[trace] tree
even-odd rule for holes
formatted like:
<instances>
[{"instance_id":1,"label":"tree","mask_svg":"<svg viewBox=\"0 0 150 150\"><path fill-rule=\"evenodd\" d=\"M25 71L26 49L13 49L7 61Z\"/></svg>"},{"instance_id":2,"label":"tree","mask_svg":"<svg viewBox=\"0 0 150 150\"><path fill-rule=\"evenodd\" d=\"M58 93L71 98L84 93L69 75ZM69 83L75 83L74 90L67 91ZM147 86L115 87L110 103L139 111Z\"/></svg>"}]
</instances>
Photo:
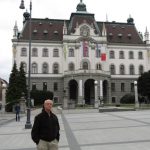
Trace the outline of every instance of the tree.
<instances>
[{"instance_id":1,"label":"tree","mask_svg":"<svg viewBox=\"0 0 150 150\"><path fill-rule=\"evenodd\" d=\"M25 76L26 72L25 74L23 63L20 64L19 72L18 83L20 94L21 94L20 96L21 98L23 92L25 95L26 97L27 95L27 89L26 78L26 74Z\"/></svg>"},{"instance_id":2,"label":"tree","mask_svg":"<svg viewBox=\"0 0 150 150\"><path fill-rule=\"evenodd\" d=\"M14 63L10 76L9 81L9 85L6 92L6 100L7 104L9 102L17 101L20 97L20 95L18 89L18 74L19 74L16 63Z\"/></svg>"},{"instance_id":3,"label":"tree","mask_svg":"<svg viewBox=\"0 0 150 150\"><path fill-rule=\"evenodd\" d=\"M146 97L150 99L150 71L143 73L138 79L138 93L142 96Z\"/></svg>"},{"instance_id":4,"label":"tree","mask_svg":"<svg viewBox=\"0 0 150 150\"><path fill-rule=\"evenodd\" d=\"M16 63L14 61L14 63L10 76L9 80L9 84L8 88L6 92L6 101L7 103L10 102L18 101L21 97L23 92L24 93L25 93L26 96L27 92L26 79L25 72L23 67L23 63L20 64L20 66L19 71L18 71Z\"/></svg>"}]
</instances>

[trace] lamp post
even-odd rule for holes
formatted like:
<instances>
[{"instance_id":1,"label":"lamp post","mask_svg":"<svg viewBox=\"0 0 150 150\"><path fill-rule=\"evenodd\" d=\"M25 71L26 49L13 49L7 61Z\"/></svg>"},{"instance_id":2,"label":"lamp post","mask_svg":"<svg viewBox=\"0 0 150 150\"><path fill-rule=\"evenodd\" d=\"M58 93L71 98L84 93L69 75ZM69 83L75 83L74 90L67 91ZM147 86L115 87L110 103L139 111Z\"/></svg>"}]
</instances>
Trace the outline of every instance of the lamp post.
<instances>
[{"instance_id":1,"label":"lamp post","mask_svg":"<svg viewBox=\"0 0 150 150\"><path fill-rule=\"evenodd\" d=\"M98 81L95 80L94 82L95 88L95 99L94 108L98 108L98 95L97 91Z\"/></svg>"},{"instance_id":2,"label":"lamp post","mask_svg":"<svg viewBox=\"0 0 150 150\"><path fill-rule=\"evenodd\" d=\"M31 34L31 24L32 10L32 3L30 0L30 5L29 20L29 52L28 67L28 87L27 102L27 120L25 125L25 129L31 129L32 127L31 120L30 122L31 111L30 106L31 102L30 93L30 85L31 71L31 41L32 43L31 39L32 41ZM24 0L21 0L20 9L25 9L24 2Z\"/></svg>"},{"instance_id":3,"label":"lamp post","mask_svg":"<svg viewBox=\"0 0 150 150\"><path fill-rule=\"evenodd\" d=\"M138 92L137 87L137 81L134 81L134 85L135 95L135 109L138 109L139 107L138 94L137 90Z\"/></svg>"}]
</instances>

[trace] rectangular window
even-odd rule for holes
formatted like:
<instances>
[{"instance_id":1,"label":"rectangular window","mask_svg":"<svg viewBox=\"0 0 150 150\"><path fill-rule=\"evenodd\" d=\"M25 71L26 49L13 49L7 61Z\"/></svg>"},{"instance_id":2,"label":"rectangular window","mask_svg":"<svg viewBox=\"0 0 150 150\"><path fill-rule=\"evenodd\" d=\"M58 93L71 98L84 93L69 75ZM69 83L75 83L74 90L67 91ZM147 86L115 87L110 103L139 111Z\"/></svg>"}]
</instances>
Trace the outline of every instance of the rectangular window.
<instances>
[{"instance_id":1,"label":"rectangular window","mask_svg":"<svg viewBox=\"0 0 150 150\"><path fill-rule=\"evenodd\" d=\"M141 59L143 59L143 53L141 52L138 53L138 58Z\"/></svg>"},{"instance_id":2,"label":"rectangular window","mask_svg":"<svg viewBox=\"0 0 150 150\"><path fill-rule=\"evenodd\" d=\"M54 91L57 91L58 89L58 83L56 81L54 84Z\"/></svg>"},{"instance_id":3,"label":"rectangular window","mask_svg":"<svg viewBox=\"0 0 150 150\"><path fill-rule=\"evenodd\" d=\"M47 82L43 82L43 91L47 91Z\"/></svg>"},{"instance_id":4,"label":"rectangular window","mask_svg":"<svg viewBox=\"0 0 150 150\"><path fill-rule=\"evenodd\" d=\"M111 91L114 92L115 92L115 83L111 83Z\"/></svg>"},{"instance_id":5,"label":"rectangular window","mask_svg":"<svg viewBox=\"0 0 150 150\"><path fill-rule=\"evenodd\" d=\"M36 90L36 83L34 81L32 84L32 90Z\"/></svg>"},{"instance_id":6,"label":"rectangular window","mask_svg":"<svg viewBox=\"0 0 150 150\"><path fill-rule=\"evenodd\" d=\"M125 52L121 51L119 53L119 59L124 59L124 53Z\"/></svg>"},{"instance_id":7,"label":"rectangular window","mask_svg":"<svg viewBox=\"0 0 150 150\"><path fill-rule=\"evenodd\" d=\"M43 49L43 57L48 57L48 49Z\"/></svg>"},{"instance_id":8,"label":"rectangular window","mask_svg":"<svg viewBox=\"0 0 150 150\"><path fill-rule=\"evenodd\" d=\"M121 83L121 92L124 92L125 90L125 84L123 83Z\"/></svg>"},{"instance_id":9,"label":"rectangular window","mask_svg":"<svg viewBox=\"0 0 150 150\"><path fill-rule=\"evenodd\" d=\"M53 57L59 57L59 53L58 49L54 49L53 52Z\"/></svg>"},{"instance_id":10,"label":"rectangular window","mask_svg":"<svg viewBox=\"0 0 150 150\"><path fill-rule=\"evenodd\" d=\"M116 103L116 97L112 97L112 103Z\"/></svg>"},{"instance_id":11,"label":"rectangular window","mask_svg":"<svg viewBox=\"0 0 150 150\"><path fill-rule=\"evenodd\" d=\"M74 49L69 49L69 57L74 57Z\"/></svg>"},{"instance_id":12,"label":"rectangular window","mask_svg":"<svg viewBox=\"0 0 150 150\"><path fill-rule=\"evenodd\" d=\"M33 57L37 57L38 56L38 52L37 48L33 48L32 51L32 55Z\"/></svg>"},{"instance_id":13,"label":"rectangular window","mask_svg":"<svg viewBox=\"0 0 150 150\"><path fill-rule=\"evenodd\" d=\"M27 57L27 49L26 48L22 48L21 51L21 56L25 57L26 55Z\"/></svg>"}]
</instances>

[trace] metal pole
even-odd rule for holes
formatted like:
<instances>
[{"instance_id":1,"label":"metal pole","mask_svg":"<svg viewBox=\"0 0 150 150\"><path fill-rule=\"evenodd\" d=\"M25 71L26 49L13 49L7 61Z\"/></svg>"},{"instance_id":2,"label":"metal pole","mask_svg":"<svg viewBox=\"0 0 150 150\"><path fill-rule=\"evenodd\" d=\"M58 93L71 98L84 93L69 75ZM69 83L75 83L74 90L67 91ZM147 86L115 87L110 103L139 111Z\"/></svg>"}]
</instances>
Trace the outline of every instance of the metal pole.
<instances>
[{"instance_id":1,"label":"metal pole","mask_svg":"<svg viewBox=\"0 0 150 150\"><path fill-rule=\"evenodd\" d=\"M98 82L96 81L94 81L95 89L95 99L94 108L98 108L98 95L97 92L98 94L97 90Z\"/></svg>"},{"instance_id":2,"label":"metal pole","mask_svg":"<svg viewBox=\"0 0 150 150\"><path fill-rule=\"evenodd\" d=\"M31 110L30 105L31 105L30 90L30 86L31 72L31 44L32 40L31 33L31 25L32 11L32 3L30 0L30 12L29 27L29 60L28 64L29 62L28 67L28 91L27 106L27 120L25 125L25 129L31 129L32 127L31 120L30 122Z\"/></svg>"}]
</instances>

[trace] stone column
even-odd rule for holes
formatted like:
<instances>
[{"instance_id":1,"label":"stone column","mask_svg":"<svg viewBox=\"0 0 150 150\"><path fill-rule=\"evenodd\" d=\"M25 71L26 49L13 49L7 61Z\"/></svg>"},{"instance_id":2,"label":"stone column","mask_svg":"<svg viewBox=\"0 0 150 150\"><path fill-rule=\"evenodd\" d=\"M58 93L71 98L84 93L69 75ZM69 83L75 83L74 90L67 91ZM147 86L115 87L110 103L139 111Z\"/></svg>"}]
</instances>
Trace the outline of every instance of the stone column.
<instances>
[{"instance_id":1,"label":"stone column","mask_svg":"<svg viewBox=\"0 0 150 150\"><path fill-rule=\"evenodd\" d=\"M98 83L97 81L94 81L95 89L95 99L94 108L98 108L98 93L97 89Z\"/></svg>"},{"instance_id":2,"label":"stone column","mask_svg":"<svg viewBox=\"0 0 150 150\"><path fill-rule=\"evenodd\" d=\"M83 100L84 102L83 97L83 81L81 80L79 80L79 86L78 91L79 95L78 100L78 104L83 104Z\"/></svg>"},{"instance_id":3,"label":"stone column","mask_svg":"<svg viewBox=\"0 0 150 150\"><path fill-rule=\"evenodd\" d=\"M103 93L103 82L104 81L100 80L100 106L104 106Z\"/></svg>"},{"instance_id":4,"label":"stone column","mask_svg":"<svg viewBox=\"0 0 150 150\"><path fill-rule=\"evenodd\" d=\"M137 81L134 81L134 85L135 95L135 109L138 109L139 107L138 94L137 90L138 92L137 87Z\"/></svg>"},{"instance_id":5,"label":"stone column","mask_svg":"<svg viewBox=\"0 0 150 150\"><path fill-rule=\"evenodd\" d=\"M2 85L2 112L5 112L6 98L6 90L7 86L4 82Z\"/></svg>"}]
</instances>

